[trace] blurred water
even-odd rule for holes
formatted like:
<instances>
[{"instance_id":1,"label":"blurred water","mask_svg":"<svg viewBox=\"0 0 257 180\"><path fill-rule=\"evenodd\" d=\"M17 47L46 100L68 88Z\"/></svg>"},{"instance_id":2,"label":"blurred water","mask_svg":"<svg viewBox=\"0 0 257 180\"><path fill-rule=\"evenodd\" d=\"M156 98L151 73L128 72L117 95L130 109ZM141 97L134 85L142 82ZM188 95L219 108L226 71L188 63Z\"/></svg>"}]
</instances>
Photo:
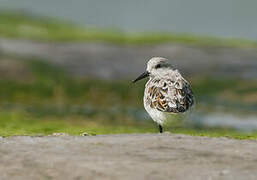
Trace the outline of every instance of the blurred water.
<instances>
[{"instance_id":1,"label":"blurred water","mask_svg":"<svg viewBox=\"0 0 257 180\"><path fill-rule=\"evenodd\" d=\"M221 113L215 112L217 113L209 113L208 115L202 116L198 118L199 123L200 123L205 126L214 127L224 127L233 128L242 131L252 131L257 130L257 116L251 115L237 115L229 113Z\"/></svg>"},{"instance_id":2,"label":"blurred water","mask_svg":"<svg viewBox=\"0 0 257 180\"><path fill-rule=\"evenodd\" d=\"M224 111L215 109L206 111L207 110L198 109L195 111L193 111L186 115L185 118L189 124L190 125L194 127L204 127L225 128L231 128L239 131L243 131L247 132L256 131L257 129L257 114L255 113L249 113L248 111L244 111L236 112L236 114L234 110L228 111Z\"/></svg>"},{"instance_id":3,"label":"blurred water","mask_svg":"<svg viewBox=\"0 0 257 180\"><path fill-rule=\"evenodd\" d=\"M126 31L164 31L185 32L217 36L232 37L237 37L253 39L257 39L257 22L256 24L257 13L256 9L257 5L257 1L251 0L215 0L196 0L192 1L186 0L129 0L131 1L122 0L118 1L114 0L103 1L99 0L72 0L74 1L66 0L0 0L0 8L18 9L27 11L42 15L53 16L74 21L78 23L83 24L101 27L114 27Z\"/></svg>"}]
</instances>

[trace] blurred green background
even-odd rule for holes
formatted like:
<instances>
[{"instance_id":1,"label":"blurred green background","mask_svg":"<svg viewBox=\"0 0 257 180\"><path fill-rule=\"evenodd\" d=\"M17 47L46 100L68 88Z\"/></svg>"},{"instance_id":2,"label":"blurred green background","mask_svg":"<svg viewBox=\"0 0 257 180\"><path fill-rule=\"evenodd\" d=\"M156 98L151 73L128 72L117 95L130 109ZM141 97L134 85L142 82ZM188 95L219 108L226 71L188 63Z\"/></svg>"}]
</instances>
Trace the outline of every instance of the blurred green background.
<instances>
[{"instance_id":1,"label":"blurred green background","mask_svg":"<svg viewBox=\"0 0 257 180\"><path fill-rule=\"evenodd\" d=\"M165 126L165 130L175 133L182 133L194 135L221 136L240 138L257 138L257 44L257 29L253 26L234 30L234 26L249 23L257 17L257 13L243 16L239 13L232 14L231 9L241 6L236 1L232 7L224 5L228 10L223 12L224 17L242 17L233 24L221 26L223 21L211 13L205 16L214 18L213 23L220 26L216 31L208 29L199 22L199 14L195 14L195 24L191 22L191 28L185 26L187 14L177 19L171 18L174 12L161 13L163 22L150 16L148 11L155 7L162 8L152 2L140 13L135 6L136 2L131 1L129 6L122 3L118 5L127 8L116 11L118 6L114 1L101 13L93 11L105 6L100 3L91 3L87 1L73 1L74 7L66 1L41 2L41 9L32 1L2 1L0 15L0 136L21 135L44 135L61 132L78 135L84 132L91 134L98 134L158 132L157 126L145 112L142 101L145 81L134 84L130 82L144 70L146 61L153 56L163 56L169 58L174 68L178 68L191 83L196 99L196 105L191 111L183 115L175 115L173 121L168 122ZM163 1L164 5L178 5L177 1ZM134 8L138 19L130 17L130 13ZM111 7L116 10L108 16L107 12ZM180 8L187 8L182 0ZM82 5L89 11L83 12ZM208 4L202 4L203 7L209 8ZM69 7L71 11L63 11ZM194 7L192 11L196 11L198 7ZM53 11L53 7L59 10Z\"/></svg>"}]
</instances>

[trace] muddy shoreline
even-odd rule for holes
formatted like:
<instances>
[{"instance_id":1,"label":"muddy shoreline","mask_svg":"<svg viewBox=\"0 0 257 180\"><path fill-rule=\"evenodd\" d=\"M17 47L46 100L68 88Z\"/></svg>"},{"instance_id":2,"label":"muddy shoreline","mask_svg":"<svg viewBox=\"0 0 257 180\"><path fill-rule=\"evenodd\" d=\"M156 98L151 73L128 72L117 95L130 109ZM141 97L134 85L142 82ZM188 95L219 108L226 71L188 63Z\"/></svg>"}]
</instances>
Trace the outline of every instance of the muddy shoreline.
<instances>
[{"instance_id":1,"label":"muddy shoreline","mask_svg":"<svg viewBox=\"0 0 257 180\"><path fill-rule=\"evenodd\" d=\"M0 38L0 52L3 54L13 54L21 57L38 59L52 63L62 67L74 74L83 77L94 77L108 79L120 78L123 79L133 78L145 68L145 64L148 59L154 56L161 56L169 58L174 68L180 69L182 73L187 76L202 75L217 77L228 77L253 78L257 78L257 74L256 70L257 66L257 53L256 48L237 48L202 46L193 46L178 44L168 44L141 46L129 45L119 45L104 43L67 43L45 42L22 40L6 39Z\"/></svg>"}]
</instances>

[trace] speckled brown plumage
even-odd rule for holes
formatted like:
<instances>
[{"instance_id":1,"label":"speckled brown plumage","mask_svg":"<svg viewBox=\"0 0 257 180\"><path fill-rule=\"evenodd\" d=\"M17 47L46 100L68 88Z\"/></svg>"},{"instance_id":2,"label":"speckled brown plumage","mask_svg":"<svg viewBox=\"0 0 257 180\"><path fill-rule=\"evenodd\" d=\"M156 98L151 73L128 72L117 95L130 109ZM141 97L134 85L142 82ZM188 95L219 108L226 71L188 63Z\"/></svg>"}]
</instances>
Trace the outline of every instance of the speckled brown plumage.
<instances>
[{"instance_id":1,"label":"speckled brown plumage","mask_svg":"<svg viewBox=\"0 0 257 180\"><path fill-rule=\"evenodd\" d=\"M174 81L170 80L169 83L164 81L167 81L167 79L158 79L158 84L156 80L157 79L153 79L148 83L149 85L147 96L147 100L150 104L151 108L155 108L163 112L179 113L184 112L190 108L194 103L194 100L193 93L190 86L187 81L183 80L185 79L181 79L178 81Z\"/></svg>"}]
</instances>

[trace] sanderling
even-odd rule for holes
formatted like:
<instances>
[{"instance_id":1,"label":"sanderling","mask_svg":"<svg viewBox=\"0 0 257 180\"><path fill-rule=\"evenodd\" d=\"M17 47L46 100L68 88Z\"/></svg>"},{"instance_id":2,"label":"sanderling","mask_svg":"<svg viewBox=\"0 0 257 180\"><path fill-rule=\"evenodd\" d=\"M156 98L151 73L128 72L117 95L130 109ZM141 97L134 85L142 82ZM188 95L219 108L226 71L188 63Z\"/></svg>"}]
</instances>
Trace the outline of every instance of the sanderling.
<instances>
[{"instance_id":1,"label":"sanderling","mask_svg":"<svg viewBox=\"0 0 257 180\"><path fill-rule=\"evenodd\" d=\"M144 97L144 106L146 110L153 120L158 124L160 132L161 134L163 131L163 124L167 118L167 114L182 113L188 110L194 103L194 97L190 85L181 75L178 70L172 68L172 67L168 62L167 58L157 57L153 57L148 61L146 71L133 81L134 82L149 76L150 78L145 86Z\"/></svg>"}]
</instances>

